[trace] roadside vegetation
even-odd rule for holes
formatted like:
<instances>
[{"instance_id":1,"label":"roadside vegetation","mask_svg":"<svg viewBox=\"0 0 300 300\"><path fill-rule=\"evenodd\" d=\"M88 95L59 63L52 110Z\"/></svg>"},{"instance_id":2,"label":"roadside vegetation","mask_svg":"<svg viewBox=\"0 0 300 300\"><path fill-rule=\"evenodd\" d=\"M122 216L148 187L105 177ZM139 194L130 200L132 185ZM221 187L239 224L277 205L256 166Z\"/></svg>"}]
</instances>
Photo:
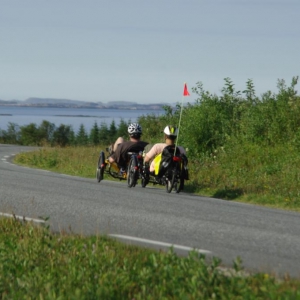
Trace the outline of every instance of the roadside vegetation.
<instances>
[{"instance_id":1,"label":"roadside vegetation","mask_svg":"<svg viewBox=\"0 0 300 300\"><path fill-rule=\"evenodd\" d=\"M46 227L39 227L12 219L0 218L0 299L300 299L300 282L286 277L279 279L265 273L249 274L243 272L239 259L233 263L232 270L224 272L218 259L209 262L202 256L191 252L188 257L179 257L173 252L158 252L122 244L104 236L87 237L64 232L54 234ZM226 78L224 87L220 96L211 94L203 89L202 82L192 89L196 97L195 103L184 104L178 143L188 150L190 179L186 184L186 191L229 200L235 200L300 211L300 176L298 171L300 166L300 99L295 89L298 78L294 77L289 87L282 80L278 80L278 93L267 92L259 97L255 93L252 81L247 81L245 91L236 91L230 79ZM127 123L123 122L117 127L114 122L109 126L96 123L89 134L82 125L77 133L63 124L58 128L44 120L40 126L32 124L20 127L10 123L7 130L0 130L0 143L43 146L39 151L18 154L14 161L20 164L78 176L94 178L99 151L103 150L119 136L127 137ZM162 141L161 130L168 124L178 124L181 107L179 103L175 110L166 106L164 116L149 115L140 117L138 121L144 129L143 139L152 143Z\"/></svg>"},{"instance_id":2,"label":"roadside vegetation","mask_svg":"<svg viewBox=\"0 0 300 300\"><path fill-rule=\"evenodd\" d=\"M241 270L239 261L234 262L232 271L224 271L220 266L220 261L216 258L210 263L206 262L204 257L192 252L188 257L179 257L171 249L168 253L154 251L126 245L102 236L95 236L87 237L63 232L56 234L51 233L47 227L39 227L11 218L0 218L0 299L7 299L143 299L290 299L300 299L300 282L286 277L279 280L268 274L262 273L250 275Z\"/></svg>"},{"instance_id":3,"label":"roadside vegetation","mask_svg":"<svg viewBox=\"0 0 300 300\"><path fill-rule=\"evenodd\" d=\"M192 90L196 96L194 103L184 103L178 142L187 149L189 160L190 179L186 185L186 191L223 199L241 201L274 207L300 211L300 158L299 154L300 146L300 98L297 94L296 88L298 77L294 77L289 87L282 79L278 81L278 93L267 92L258 97L255 93L253 81L247 80L245 91L236 91L231 80L226 77L224 87L219 95L212 94L204 90L202 83L198 83ZM26 145L47 145L52 146L33 153L21 154L16 157L15 162L79 176L94 177L99 151L103 150L119 136L127 137L127 124L122 120L118 127L113 123L109 126L102 124L99 128L96 122L89 134L81 125L79 132L72 134L73 138L60 143L55 138L55 131L44 135L40 143L36 142L29 143L28 132L25 125L13 136L18 136L19 142ZM143 139L152 143L161 142L162 138L161 130L168 124L178 124L181 107L179 103L176 108L165 106L165 114L161 116L149 115L141 116L138 121L144 129ZM9 142L8 131L2 131L2 142ZM42 132L43 122L37 131Z\"/></svg>"}]
</instances>

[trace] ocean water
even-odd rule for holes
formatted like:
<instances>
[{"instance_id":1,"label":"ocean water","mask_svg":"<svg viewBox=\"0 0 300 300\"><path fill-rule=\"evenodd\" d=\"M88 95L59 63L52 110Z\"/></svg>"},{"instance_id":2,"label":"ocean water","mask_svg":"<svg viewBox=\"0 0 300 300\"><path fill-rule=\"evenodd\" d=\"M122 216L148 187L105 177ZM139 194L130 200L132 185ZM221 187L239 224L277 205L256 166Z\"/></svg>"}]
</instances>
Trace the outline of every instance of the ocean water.
<instances>
[{"instance_id":1,"label":"ocean water","mask_svg":"<svg viewBox=\"0 0 300 300\"><path fill-rule=\"evenodd\" d=\"M122 119L126 122L130 121L133 122L137 121L138 117L149 114L160 115L164 114L164 110L133 110L111 109L97 109L75 108L30 107L12 107L0 106L0 129L6 130L9 122L14 123L20 126L27 125L34 122L38 127L44 119L58 126L62 124L71 125L76 133L82 123L84 125L86 130L90 131L96 121L100 127L101 123L105 123L109 126L114 119L117 126Z\"/></svg>"}]
</instances>

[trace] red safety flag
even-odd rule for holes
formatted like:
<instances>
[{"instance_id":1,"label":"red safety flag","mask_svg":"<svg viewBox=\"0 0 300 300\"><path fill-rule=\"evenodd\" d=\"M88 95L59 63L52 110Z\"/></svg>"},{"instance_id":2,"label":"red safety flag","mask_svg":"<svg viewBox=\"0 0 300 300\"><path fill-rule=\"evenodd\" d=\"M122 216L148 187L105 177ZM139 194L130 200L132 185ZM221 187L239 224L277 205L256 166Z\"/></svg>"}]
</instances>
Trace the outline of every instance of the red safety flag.
<instances>
[{"instance_id":1,"label":"red safety flag","mask_svg":"<svg viewBox=\"0 0 300 300\"><path fill-rule=\"evenodd\" d=\"M190 96L189 92L188 91L186 83L184 85L184 89L183 96Z\"/></svg>"}]
</instances>

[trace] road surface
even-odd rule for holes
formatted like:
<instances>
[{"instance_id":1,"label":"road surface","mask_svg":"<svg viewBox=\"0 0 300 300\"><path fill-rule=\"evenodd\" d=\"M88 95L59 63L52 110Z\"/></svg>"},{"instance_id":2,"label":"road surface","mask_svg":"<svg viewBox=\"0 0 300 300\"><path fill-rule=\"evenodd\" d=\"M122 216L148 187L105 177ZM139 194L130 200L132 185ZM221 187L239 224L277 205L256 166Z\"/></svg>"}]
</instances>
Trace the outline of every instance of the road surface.
<instances>
[{"instance_id":1,"label":"road surface","mask_svg":"<svg viewBox=\"0 0 300 300\"><path fill-rule=\"evenodd\" d=\"M56 231L63 230L86 234L105 234L114 236L122 241L149 247L164 249L171 244L178 253L186 254L189 249L194 248L205 254L207 258L220 257L224 266L232 266L232 262L239 256L242 260L242 264L246 270L264 272L270 272L281 276L287 273L293 277L300 278L300 213L271 209L257 206L182 193L178 194L174 193L169 194L163 189L151 187L142 188L140 185L130 189L124 182L116 182L105 180L99 183L94 179L89 179L71 176L18 166L12 163L13 155L22 151L27 151L33 148L0 144L0 214L13 214L39 220L48 217L51 228Z\"/></svg>"}]
</instances>

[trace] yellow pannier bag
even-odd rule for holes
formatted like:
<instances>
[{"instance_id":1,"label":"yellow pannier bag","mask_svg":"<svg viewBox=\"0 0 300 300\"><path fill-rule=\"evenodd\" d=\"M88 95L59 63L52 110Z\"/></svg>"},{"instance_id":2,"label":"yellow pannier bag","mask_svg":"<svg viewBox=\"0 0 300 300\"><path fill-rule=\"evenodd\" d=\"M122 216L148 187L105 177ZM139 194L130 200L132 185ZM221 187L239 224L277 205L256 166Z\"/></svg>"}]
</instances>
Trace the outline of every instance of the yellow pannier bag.
<instances>
[{"instance_id":1,"label":"yellow pannier bag","mask_svg":"<svg viewBox=\"0 0 300 300\"><path fill-rule=\"evenodd\" d=\"M155 157L153 161L154 161L154 174L157 175L159 174L159 170L161 159L162 153L159 154Z\"/></svg>"}]
</instances>

